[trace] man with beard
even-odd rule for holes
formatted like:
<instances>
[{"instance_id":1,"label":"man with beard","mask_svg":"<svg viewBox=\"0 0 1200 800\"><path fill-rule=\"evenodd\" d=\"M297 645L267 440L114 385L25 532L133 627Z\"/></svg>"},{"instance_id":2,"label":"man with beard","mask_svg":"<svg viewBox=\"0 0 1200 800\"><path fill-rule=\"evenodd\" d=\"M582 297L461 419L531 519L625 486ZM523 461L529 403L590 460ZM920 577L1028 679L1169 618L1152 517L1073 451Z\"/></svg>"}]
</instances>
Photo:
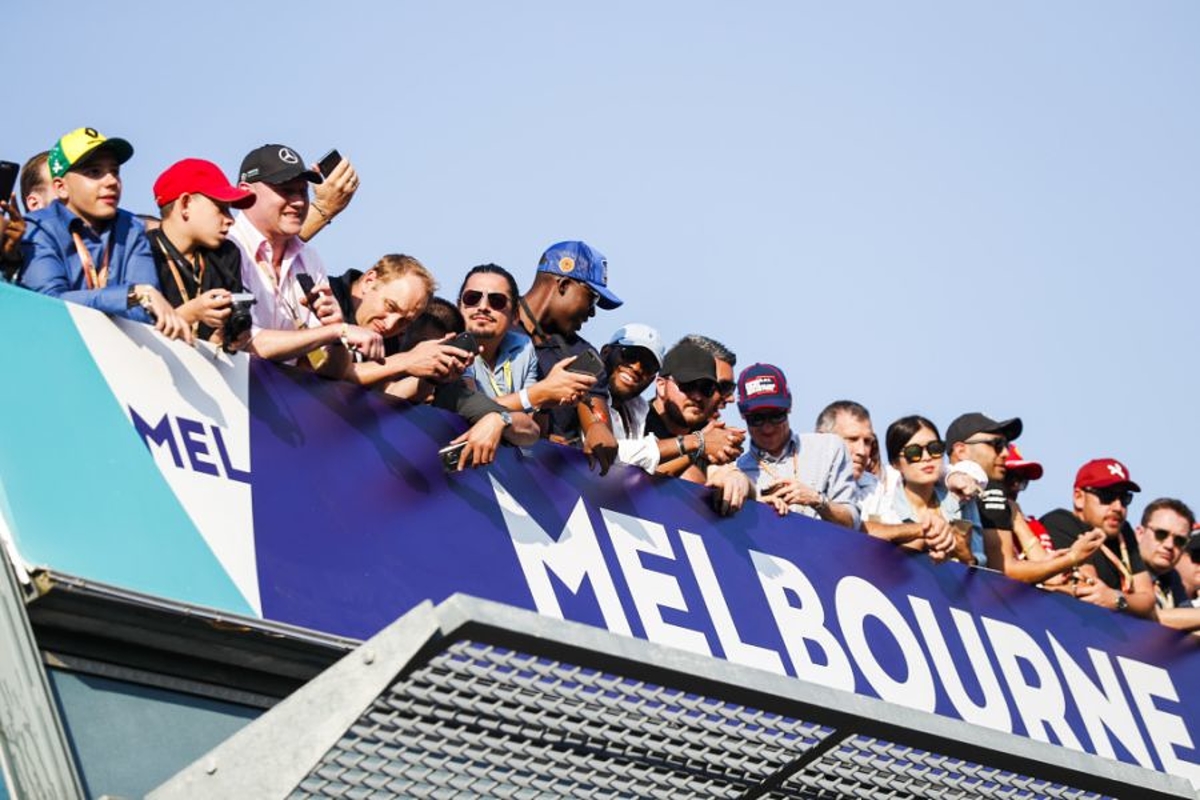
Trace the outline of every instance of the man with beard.
<instances>
[{"instance_id":1,"label":"man with beard","mask_svg":"<svg viewBox=\"0 0 1200 800\"><path fill-rule=\"evenodd\" d=\"M537 356L539 380L549 378L555 366L565 359L575 357L568 368L590 361L596 364L595 381L579 401L546 409L537 409L532 403L522 410L541 411L547 437L556 442L577 446L599 463L601 475L605 475L617 455L617 445L608 416L608 377L594 348L577 333L597 308L615 309L623 303L607 288L607 262L603 255L582 241L566 241L554 244L542 254L532 288L519 300L518 326L533 340Z\"/></svg>"},{"instance_id":2,"label":"man with beard","mask_svg":"<svg viewBox=\"0 0 1200 800\"><path fill-rule=\"evenodd\" d=\"M708 426L720 396L717 385L715 358L693 342L682 341L665 354L656 384L656 395L647 412L644 431L657 439L660 456L683 460L687 466L677 473L667 471L667 464L658 467L657 474L675 474L689 481L704 484L714 489L713 502L718 513L728 514L740 509L751 488L750 482L743 473L731 465L741 450L741 439L734 431Z\"/></svg>"},{"instance_id":3,"label":"man with beard","mask_svg":"<svg viewBox=\"0 0 1200 800\"><path fill-rule=\"evenodd\" d=\"M716 366L716 376L720 397L713 416L714 420L719 418L720 414L731 402L736 389L736 383L734 370L737 360L736 354L722 343L710 337L699 334L687 334L680 342L690 342L699 346L714 357Z\"/></svg>"},{"instance_id":4,"label":"man with beard","mask_svg":"<svg viewBox=\"0 0 1200 800\"><path fill-rule=\"evenodd\" d=\"M474 336L480 347L479 355L464 374L464 380L512 411L574 404L597 382L595 376L569 371L575 357L565 359L553 365L545 379L539 381L537 353L529 336L522 331L512 328L512 320L517 308L518 291L514 277L505 269L495 264L484 264L472 268L465 277L458 298L458 309L465 321L465 330Z\"/></svg>"},{"instance_id":5,"label":"man with beard","mask_svg":"<svg viewBox=\"0 0 1200 800\"><path fill-rule=\"evenodd\" d=\"M1142 559L1133 530L1125 523L1129 505L1140 487L1132 481L1124 464L1110 457L1089 461L1080 468L1075 479L1072 510L1056 509L1041 519L1057 550L1069 549L1081 534L1093 529L1102 531L1105 543L1079 564L1082 578L1074 583L1070 592L1079 599L1102 607L1151 619L1156 619L1153 582Z\"/></svg>"},{"instance_id":6,"label":"man with beard","mask_svg":"<svg viewBox=\"0 0 1200 800\"><path fill-rule=\"evenodd\" d=\"M859 524L859 515L855 502L856 491L851 464L844 442L834 433L792 433L789 422L792 400L785 376L779 368L769 364L758 363L744 370L738 380L739 397L738 406L750 432L751 446L737 461L737 466L757 488L759 499L774 507L781 516L790 512L828 521L854 530Z\"/></svg>"},{"instance_id":7,"label":"man with beard","mask_svg":"<svg viewBox=\"0 0 1200 800\"><path fill-rule=\"evenodd\" d=\"M656 378L661 368L665 353L661 338L655 329L643 324L633 323L617 329L600 352L610 379L609 389L611 418L614 434L618 443L618 461L638 467L653 474L660 463L660 439L645 432L645 423L650 410L648 401L642 394Z\"/></svg>"}]
</instances>

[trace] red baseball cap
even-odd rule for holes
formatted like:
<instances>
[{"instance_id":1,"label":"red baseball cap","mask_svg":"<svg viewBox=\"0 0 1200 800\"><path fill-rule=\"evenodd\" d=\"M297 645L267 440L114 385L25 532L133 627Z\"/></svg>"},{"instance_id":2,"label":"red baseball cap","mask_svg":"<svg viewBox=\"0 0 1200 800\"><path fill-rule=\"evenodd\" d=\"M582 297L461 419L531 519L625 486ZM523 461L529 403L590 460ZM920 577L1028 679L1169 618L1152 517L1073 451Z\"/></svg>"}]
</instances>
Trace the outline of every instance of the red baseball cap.
<instances>
[{"instance_id":1,"label":"red baseball cap","mask_svg":"<svg viewBox=\"0 0 1200 800\"><path fill-rule=\"evenodd\" d=\"M165 170L154 183L153 190L157 204L160 208L175 200L184 193L195 193L204 195L214 200L228 203L235 208L244 209L254 204L256 197L252 192L236 188L230 183L217 165L207 160L188 158L177 162Z\"/></svg>"},{"instance_id":2,"label":"red baseball cap","mask_svg":"<svg viewBox=\"0 0 1200 800\"><path fill-rule=\"evenodd\" d=\"M1083 465L1077 473L1074 486L1076 489L1087 488L1105 488L1115 486L1125 486L1136 492L1141 492L1140 486L1130 479L1129 472L1125 465L1114 459L1106 458L1092 460Z\"/></svg>"},{"instance_id":3,"label":"red baseball cap","mask_svg":"<svg viewBox=\"0 0 1200 800\"><path fill-rule=\"evenodd\" d=\"M1005 464L1007 473L1016 475L1017 477L1029 480L1037 480L1043 477L1044 471L1042 465L1038 462L1025 459L1016 445L1010 443L1007 448L1007 456Z\"/></svg>"}]
</instances>

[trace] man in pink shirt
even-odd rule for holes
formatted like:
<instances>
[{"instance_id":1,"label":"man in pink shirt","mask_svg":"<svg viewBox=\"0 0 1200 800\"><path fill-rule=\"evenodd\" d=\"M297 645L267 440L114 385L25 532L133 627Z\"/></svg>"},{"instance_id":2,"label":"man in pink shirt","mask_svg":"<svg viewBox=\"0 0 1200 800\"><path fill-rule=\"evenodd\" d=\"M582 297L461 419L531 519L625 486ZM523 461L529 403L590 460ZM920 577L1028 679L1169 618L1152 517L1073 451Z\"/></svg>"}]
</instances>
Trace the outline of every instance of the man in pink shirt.
<instances>
[{"instance_id":1,"label":"man in pink shirt","mask_svg":"<svg viewBox=\"0 0 1200 800\"><path fill-rule=\"evenodd\" d=\"M308 184L322 182L318 172L308 168L293 148L269 143L250 152L241 163L239 186L255 195L256 201L236 218L228 236L240 248L242 281L257 301L252 308L253 323L248 351L260 357L288 363L303 355L314 370L331 377L342 377L347 370L354 350L370 361L383 359L383 343L380 334L345 321L330 289L324 265L314 248L304 243L299 235L309 208ZM311 279L312 290L307 292L305 285Z\"/></svg>"}]
</instances>

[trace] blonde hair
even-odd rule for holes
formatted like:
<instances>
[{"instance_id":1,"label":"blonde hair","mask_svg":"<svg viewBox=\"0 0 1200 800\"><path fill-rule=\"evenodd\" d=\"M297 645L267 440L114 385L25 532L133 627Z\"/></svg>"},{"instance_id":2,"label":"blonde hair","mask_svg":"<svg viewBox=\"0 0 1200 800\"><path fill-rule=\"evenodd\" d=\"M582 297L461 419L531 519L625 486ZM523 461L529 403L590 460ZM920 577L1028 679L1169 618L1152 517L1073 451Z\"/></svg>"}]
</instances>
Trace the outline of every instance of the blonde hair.
<instances>
[{"instance_id":1,"label":"blonde hair","mask_svg":"<svg viewBox=\"0 0 1200 800\"><path fill-rule=\"evenodd\" d=\"M375 273L377 279L382 282L387 282L410 275L414 275L423 283L428 296L432 296L438 287L436 282L432 275L424 265L414 257L402 254L387 254L380 258L368 271Z\"/></svg>"}]
</instances>

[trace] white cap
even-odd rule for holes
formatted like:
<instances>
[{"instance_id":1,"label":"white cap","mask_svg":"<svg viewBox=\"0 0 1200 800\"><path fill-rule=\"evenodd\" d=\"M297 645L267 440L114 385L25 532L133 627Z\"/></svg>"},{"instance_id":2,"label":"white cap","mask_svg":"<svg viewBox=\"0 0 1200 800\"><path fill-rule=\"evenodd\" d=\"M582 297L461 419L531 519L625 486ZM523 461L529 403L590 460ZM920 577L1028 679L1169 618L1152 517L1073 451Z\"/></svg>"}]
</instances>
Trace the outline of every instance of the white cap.
<instances>
[{"instance_id":1,"label":"white cap","mask_svg":"<svg viewBox=\"0 0 1200 800\"><path fill-rule=\"evenodd\" d=\"M607 344L615 344L642 347L650 351L656 358L660 371L665 357L665 347L657 330L647 325L638 323L630 323L616 330Z\"/></svg>"}]
</instances>

